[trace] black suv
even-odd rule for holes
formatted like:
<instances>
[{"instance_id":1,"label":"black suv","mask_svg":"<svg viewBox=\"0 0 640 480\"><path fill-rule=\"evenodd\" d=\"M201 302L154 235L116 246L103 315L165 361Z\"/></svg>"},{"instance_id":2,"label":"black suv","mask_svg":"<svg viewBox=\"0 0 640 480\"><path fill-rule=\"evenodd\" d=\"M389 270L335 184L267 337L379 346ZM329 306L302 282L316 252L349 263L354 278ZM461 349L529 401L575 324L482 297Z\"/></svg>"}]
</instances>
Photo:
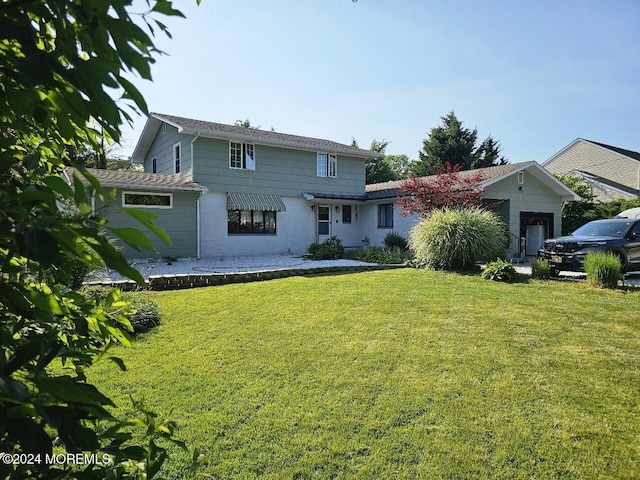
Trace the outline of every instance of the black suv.
<instances>
[{"instance_id":1,"label":"black suv","mask_svg":"<svg viewBox=\"0 0 640 480\"><path fill-rule=\"evenodd\" d=\"M640 220L624 218L614 218L616 219L598 220L587 223L568 236L561 237L545 240L542 247L538 252L538 257L548 260L553 275L557 276L560 271L584 271L583 262L587 253L597 250L609 251L620 257L624 271L640 270Z\"/></svg>"}]
</instances>

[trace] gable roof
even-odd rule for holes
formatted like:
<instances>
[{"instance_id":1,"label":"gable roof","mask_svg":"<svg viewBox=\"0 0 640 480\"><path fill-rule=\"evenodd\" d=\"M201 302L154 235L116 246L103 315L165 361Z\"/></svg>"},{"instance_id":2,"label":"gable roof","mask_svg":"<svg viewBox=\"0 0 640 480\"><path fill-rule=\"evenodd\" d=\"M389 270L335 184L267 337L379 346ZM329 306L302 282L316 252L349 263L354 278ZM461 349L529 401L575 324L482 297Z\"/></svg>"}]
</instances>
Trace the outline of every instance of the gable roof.
<instances>
[{"instance_id":1,"label":"gable roof","mask_svg":"<svg viewBox=\"0 0 640 480\"><path fill-rule=\"evenodd\" d=\"M147 121L132 155L132 161L136 163L142 163L155 137L163 122L177 128L180 133L201 137L241 142L245 142L278 147L314 151L318 151L362 158L379 158L383 154L323 139L301 136L224 124L156 113L151 113Z\"/></svg>"},{"instance_id":2,"label":"gable roof","mask_svg":"<svg viewBox=\"0 0 640 480\"><path fill-rule=\"evenodd\" d=\"M631 160L635 161L640 162L640 153L634 151L613 146L602 143L589 140L581 138L578 138L572 142L553 155L542 164L544 166L551 163L559 156L572 147L576 144L582 142L590 144L598 147L603 148L615 153L623 156Z\"/></svg>"},{"instance_id":3,"label":"gable roof","mask_svg":"<svg viewBox=\"0 0 640 480\"><path fill-rule=\"evenodd\" d=\"M459 178L464 179L480 173L482 179L481 186L485 188L506 178L517 173L525 170L531 174L560 196L564 201L573 200L578 200L581 198L535 161L529 161L520 163L501 165L459 172ZM389 182L367 185L366 190L367 199L377 199L392 198L398 196L404 180L398 180ZM435 179L436 175L421 177L423 180L430 181Z\"/></svg>"},{"instance_id":4,"label":"gable roof","mask_svg":"<svg viewBox=\"0 0 640 480\"><path fill-rule=\"evenodd\" d=\"M207 188L184 177L176 175L170 175L132 171L120 171L90 168L85 169L98 180L103 187L134 188L138 188L148 190L192 191L207 192ZM70 177L73 173L73 168L68 168L66 174ZM84 182L84 177L80 177Z\"/></svg>"}]
</instances>

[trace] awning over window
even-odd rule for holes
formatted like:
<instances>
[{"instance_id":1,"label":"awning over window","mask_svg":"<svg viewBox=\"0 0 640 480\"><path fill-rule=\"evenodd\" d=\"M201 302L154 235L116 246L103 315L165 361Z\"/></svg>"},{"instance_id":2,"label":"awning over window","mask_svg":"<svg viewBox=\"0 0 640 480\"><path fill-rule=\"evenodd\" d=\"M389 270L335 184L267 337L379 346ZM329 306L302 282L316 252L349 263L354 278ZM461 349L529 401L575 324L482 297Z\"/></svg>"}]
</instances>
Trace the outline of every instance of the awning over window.
<instances>
[{"instance_id":1,"label":"awning over window","mask_svg":"<svg viewBox=\"0 0 640 480\"><path fill-rule=\"evenodd\" d=\"M285 211L286 208L281 198L276 195L229 192L227 202L227 210L254 210L259 211L263 210L270 211Z\"/></svg>"}]
</instances>

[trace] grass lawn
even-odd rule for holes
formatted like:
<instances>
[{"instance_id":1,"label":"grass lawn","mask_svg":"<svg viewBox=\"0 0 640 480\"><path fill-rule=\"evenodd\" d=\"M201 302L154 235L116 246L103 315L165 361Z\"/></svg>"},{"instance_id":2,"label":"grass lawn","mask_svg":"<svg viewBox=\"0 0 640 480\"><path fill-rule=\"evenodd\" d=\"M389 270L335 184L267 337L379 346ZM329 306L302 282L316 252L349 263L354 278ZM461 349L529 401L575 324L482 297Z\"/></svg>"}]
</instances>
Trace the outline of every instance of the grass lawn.
<instances>
[{"instance_id":1,"label":"grass lawn","mask_svg":"<svg viewBox=\"0 0 640 480\"><path fill-rule=\"evenodd\" d=\"M129 369L120 373L106 360L93 367L89 379L120 405L129 405L128 394L144 399L150 407L179 422L179 437L205 453L207 461L200 472L214 478L407 478L510 478L640 479L640 292L594 290L583 284L557 281L504 284L483 280L478 277L408 269L328 276L300 277L245 284L148 294L159 303L163 324L154 332L140 337L130 349L117 349ZM163 473L169 478L182 478L189 457L177 449Z\"/></svg>"}]
</instances>

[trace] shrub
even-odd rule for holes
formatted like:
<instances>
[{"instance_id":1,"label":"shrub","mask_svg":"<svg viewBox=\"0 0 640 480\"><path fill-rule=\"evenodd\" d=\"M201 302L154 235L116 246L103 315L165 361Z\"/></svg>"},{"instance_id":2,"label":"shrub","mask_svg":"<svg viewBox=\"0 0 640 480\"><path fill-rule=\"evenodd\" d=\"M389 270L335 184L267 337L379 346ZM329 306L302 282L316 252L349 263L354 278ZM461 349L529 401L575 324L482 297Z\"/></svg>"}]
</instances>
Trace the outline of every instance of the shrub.
<instances>
[{"instance_id":1,"label":"shrub","mask_svg":"<svg viewBox=\"0 0 640 480\"><path fill-rule=\"evenodd\" d=\"M613 289L617 287L622 268L620 260L618 256L610 252L597 251L588 253L585 258L584 265L589 285L593 286Z\"/></svg>"},{"instance_id":2,"label":"shrub","mask_svg":"<svg viewBox=\"0 0 640 480\"><path fill-rule=\"evenodd\" d=\"M160 324L160 319L157 304L155 301L145 296L139 292L125 292L120 294L119 300L130 303L128 309L134 311L126 315L133 329L133 333L141 333L146 332L154 328ZM112 288L103 286L91 286L82 290L87 297L93 297L104 301L112 291ZM110 309L110 311L121 310L123 307L119 307Z\"/></svg>"},{"instance_id":3,"label":"shrub","mask_svg":"<svg viewBox=\"0 0 640 480\"><path fill-rule=\"evenodd\" d=\"M130 303L131 307L136 311L128 316L128 317L135 333L144 333L156 327L160 324L160 320L157 303L151 299L138 292L127 292L122 294L121 299Z\"/></svg>"},{"instance_id":4,"label":"shrub","mask_svg":"<svg viewBox=\"0 0 640 480\"><path fill-rule=\"evenodd\" d=\"M384 244L387 249L394 250L406 250L408 246L407 240L397 232L389 232L384 239Z\"/></svg>"},{"instance_id":5,"label":"shrub","mask_svg":"<svg viewBox=\"0 0 640 480\"><path fill-rule=\"evenodd\" d=\"M516 279L517 273L512 264L506 261L499 259L495 261L487 264L481 275L485 279L510 283Z\"/></svg>"},{"instance_id":6,"label":"shrub","mask_svg":"<svg viewBox=\"0 0 640 480\"><path fill-rule=\"evenodd\" d=\"M549 264L546 259L534 259L532 263L532 278L539 279L548 280L551 276L551 269Z\"/></svg>"},{"instance_id":7,"label":"shrub","mask_svg":"<svg viewBox=\"0 0 640 480\"><path fill-rule=\"evenodd\" d=\"M365 248L347 254L347 257L354 260L372 263L387 264L402 264L412 259L413 255L409 252L396 249L390 250L379 247L371 247Z\"/></svg>"},{"instance_id":8,"label":"shrub","mask_svg":"<svg viewBox=\"0 0 640 480\"><path fill-rule=\"evenodd\" d=\"M427 217L423 219L411 230L409 244L415 255L417 265L438 269L463 269L473 267L476 262L499 258L504 258L509 239L504 234L505 229L504 224L494 213L476 207L472 208L463 208L459 207L435 210Z\"/></svg>"},{"instance_id":9,"label":"shrub","mask_svg":"<svg viewBox=\"0 0 640 480\"><path fill-rule=\"evenodd\" d=\"M344 254L344 247L338 237L333 236L321 243L312 243L308 248L311 260L329 260L342 258Z\"/></svg>"}]
</instances>

